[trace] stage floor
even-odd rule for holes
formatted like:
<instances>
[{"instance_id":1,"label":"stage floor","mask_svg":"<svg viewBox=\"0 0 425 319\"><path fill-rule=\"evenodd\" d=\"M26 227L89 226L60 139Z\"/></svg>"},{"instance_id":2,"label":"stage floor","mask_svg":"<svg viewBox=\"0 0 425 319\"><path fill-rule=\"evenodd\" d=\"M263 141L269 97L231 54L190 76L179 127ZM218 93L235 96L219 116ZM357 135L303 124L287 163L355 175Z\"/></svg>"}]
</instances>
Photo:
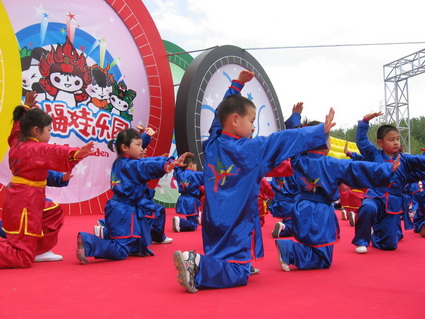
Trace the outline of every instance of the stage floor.
<instances>
[{"instance_id":1,"label":"stage floor","mask_svg":"<svg viewBox=\"0 0 425 319\"><path fill-rule=\"evenodd\" d=\"M0 270L0 318L157 318L321 318L424 318L422 304L425 293L424 267L425 263L425 238L408 230L396 251L381 251L371 247L366 255L357 255L351 242L355 230L345 221L340 220L341 239L335 247L333 264L330 269L301 271L294 269L289 272L281 271L271 232L276 221L268 214L263 231L265 256L263 260L254 262L254 266L260 269L259 275L251 276L247 286L228 289L202 290L195 294L189 294L178 284L172 258L173 251L195 249L202 254L201 227L195 232L173 233L170 220L175 213L174 209L167 209L166 234L175 239L172 244L151 246L155 253L154 257L131 257L122 261L96 260L90 257L88 266L79 264L75 256L77 231L93 232L93 226L101 215L79 216L67 216L56 247L53 251L64 256L62 262L36 263L29 269L14 269Z\"/></svg>"}]
</instances>

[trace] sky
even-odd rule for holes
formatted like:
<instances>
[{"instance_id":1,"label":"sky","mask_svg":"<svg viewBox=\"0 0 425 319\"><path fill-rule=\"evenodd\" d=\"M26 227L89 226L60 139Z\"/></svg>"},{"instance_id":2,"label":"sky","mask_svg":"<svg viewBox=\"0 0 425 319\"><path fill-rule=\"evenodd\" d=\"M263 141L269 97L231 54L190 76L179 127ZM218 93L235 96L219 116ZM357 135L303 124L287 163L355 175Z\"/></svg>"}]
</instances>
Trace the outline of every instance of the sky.
<instances>
[{"instance_id":1,"label":"sky","mask_svg":"<svg viewBox=\"0 0 425 319\"><path fill-rule=\"evenodd\" d=\"M296 1L278 0L265 0L261 1L247 0L143 0L144 4L150 13L162 38L178 45L187 51L201 50L215 46L234 45L244 49L257 48L357 44L424 42L417 44L389 45L345 46L317 48L265 49L248 51L262 66L269 77L276 91L285 119L290 115L292 105L300 101L304 102L303 116L311 120L323 120L330 107L335 109L336 128L352 128L365 114L385 109L385 87L383 66L425 48L425 32L421 15L425 10L425 1L366 0L351 1L331 0L300 0ZM410 117L425 116L425 74L409 78L408 86ZM195 57L200 53L191 53Z\"/></svg>"}]
</instances>

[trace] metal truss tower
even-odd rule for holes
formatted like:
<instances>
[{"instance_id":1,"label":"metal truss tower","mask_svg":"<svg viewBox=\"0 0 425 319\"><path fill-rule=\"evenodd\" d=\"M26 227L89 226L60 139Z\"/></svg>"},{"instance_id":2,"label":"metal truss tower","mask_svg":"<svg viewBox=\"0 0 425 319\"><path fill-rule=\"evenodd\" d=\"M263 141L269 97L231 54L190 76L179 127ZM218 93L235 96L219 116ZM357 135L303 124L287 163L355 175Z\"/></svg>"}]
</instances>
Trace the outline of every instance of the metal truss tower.
<instances>
[{"instance_id":1,"label":"metal truss tower","mask_svg":"<svg viewBox=\"0 0 425 319\"><path fill-rule=\"evenodd\" d=\"M385 96L385 122L389 124L394 124L400 132L401 142L404 147L404 152L410 153L411 149L410 136L410 121L409 106L408 83L408 78L425 73L425 49L419 50L421 51L416 52L385 65L384 66Z\"/></svg>"}]
</instances>

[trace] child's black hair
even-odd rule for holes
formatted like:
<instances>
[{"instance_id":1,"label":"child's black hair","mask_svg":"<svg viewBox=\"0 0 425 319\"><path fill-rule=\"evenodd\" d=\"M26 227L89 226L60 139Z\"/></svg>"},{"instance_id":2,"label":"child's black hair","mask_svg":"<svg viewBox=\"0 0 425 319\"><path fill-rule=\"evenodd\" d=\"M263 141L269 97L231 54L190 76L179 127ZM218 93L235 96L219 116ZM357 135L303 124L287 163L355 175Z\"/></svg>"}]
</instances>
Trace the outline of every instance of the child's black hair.
<instances>
[{"instance_id":1,"label":"child's black hair","mask_svg":"<svg viewBox=\"0 0 425 319\"><path fill-rule=\"evenodd\" d=\"M142 139L138 131L132 128L129 128L119 132L116 138L108 142L108 148L112 151L116 151L118 155L123 155L123 153L121 147L123 145L129 147L133 139ZM115 145L115 150L114 148Z\"/></svg>"},{"instance_id":2,"label":"child's black hair","mask_svg":"<svg viewBox=\"0 0 425 319\"><path fill-rule=\"evenodd\" d=\"M383 125L379 127L377 131L377 139L379 140L383 140L386 135L390 132L392 131L399 132L397 128L392 125Z\"/></svg>"},{"instance_id":3,"label":"child's black hair","mask_svg":"<svg viewBox=\"0 0 425 319\"><path fill-rule=\"evenodd\" d=\"M38 127L43 132L44 128L52 123L52 117L46 113L42 110L38 108L34 108L28 109L21 105L15 108L13 114L13 121L20 121L20 129L21 131L20 140L24 140L31 136L31 131L33 127Z\"/></svg>"},{"instance_id":4,"label":"child's black hair","mask_svg":"<svg viewBox=\"0 0 425 319\"><path fill-rule=\"evenodd\" d=\"M196 163L196 162L193 156L187 156L184 161L183 163L187 165L181 168L184 170L186 170L190 164L195 163Z\"/></svg>"},{"instance_id":5,"label":"child's black hair","mask_svg":"<svg viewBox=\"0 0 425 319\"><path fill-rule=\"evenodd\" d=\"M311 126L316 126L322 124L322 122L314 120L309 120L306 118L305 118L301 125L300 126L300 127Z\"/></svg>"},{"instance_id":6,"label":"child's black hair","mask_svg":"<svg viewBox=\"0 0 425 319\"><path fill-rule=\"evenodd\" d=\"M254 103L250 100L238 94L234 94L236 95L231 95L227 97L221 102L219 106L217 115L220 123L223 128L224 123L228 116L235 113L241 116L245 116L248 112L248 107L256 108Z\"/></svg>"}]
</instances>

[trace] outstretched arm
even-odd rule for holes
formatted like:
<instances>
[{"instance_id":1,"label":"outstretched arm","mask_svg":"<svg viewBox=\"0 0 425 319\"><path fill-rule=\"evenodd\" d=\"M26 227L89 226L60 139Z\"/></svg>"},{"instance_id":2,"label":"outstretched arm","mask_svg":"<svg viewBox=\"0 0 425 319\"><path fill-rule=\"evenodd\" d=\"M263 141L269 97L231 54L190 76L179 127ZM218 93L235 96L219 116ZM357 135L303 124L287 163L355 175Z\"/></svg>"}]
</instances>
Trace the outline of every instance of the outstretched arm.
<instances>
[{"instance_id":1,"label":"outstretched arm","mask_svg":"<svg viewBox=\"0 0 425 319\"><path fill-rule=\"evenodd\" d=\"M185 152L177 159L166 165L164 169L165 171L165 172L169 173L176 167L185 167L186 165L185 163L184 165L185 158L188 156L194 156L194 154L189 152Z\"/></svg>"},{"instance_id":2,"label":"outstretched arm","mask_svg":"<svg viewBox=\"0 0 425 319\"><path fill-rule=\"evenodd\" d=\"M299 102L295 104L292 109L292 113L290 117L285 121L285 127L288 129L294 128L301 125L301 114L303 110L303 102Z\"/></svg>"},{"instance_id":3,"label":"outstretched arm","mask_svg":"<svg viewBox=\"0 0 425 319\"><path fill-rule=\"evenodd\" d=\"M76 160L81 160L85 158L94 154L94 153L92 150L94 143L93 141L92 141L81 147L78 151L74 153L73 159Z\"/></svg>"},{"instance_id":4,"label":"outstretched arm","mask_svg":"<svg viewBox=\"0 0 425 319\"><path fill-rule=\"evenodd\" d=\"M362 156L364 156L364 160L371 161L375 161L375 157L381 150L376 147L369 139L368 135L369 125L369 121L374 118L378 116L382 115L382 112L376 112L370 113L365 115L362 120L358 122L356 133L356 144Z\"/></svg>"}]
</instances>

